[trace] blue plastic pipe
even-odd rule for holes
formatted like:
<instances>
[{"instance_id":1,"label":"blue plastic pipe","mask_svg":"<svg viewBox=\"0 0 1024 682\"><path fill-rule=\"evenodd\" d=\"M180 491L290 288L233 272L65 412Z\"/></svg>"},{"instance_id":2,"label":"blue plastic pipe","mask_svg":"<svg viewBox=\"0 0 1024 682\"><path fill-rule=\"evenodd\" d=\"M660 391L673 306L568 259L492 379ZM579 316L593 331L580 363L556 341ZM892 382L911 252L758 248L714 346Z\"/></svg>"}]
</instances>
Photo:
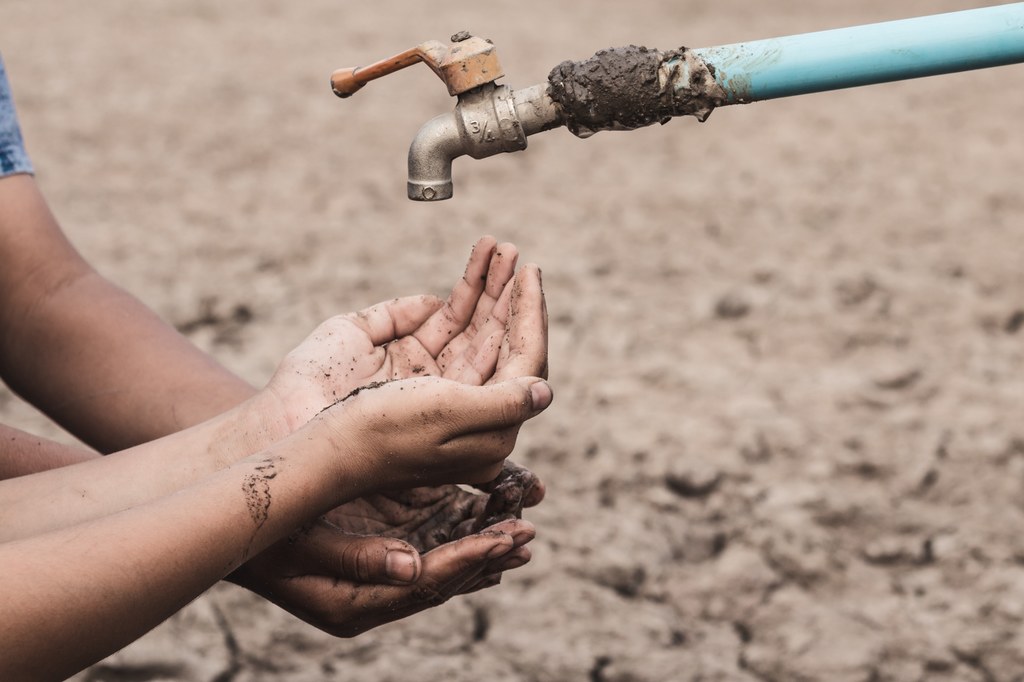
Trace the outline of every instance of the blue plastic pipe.
<instances>
[{"instance_id":1,"label":"blue plastic pipe","mask_svg":"<svg viewBox=\"0 0 1024 682\"><path fill-rule=\"evenodd\" d=\"M742 103L1024 62L1024 2L1005 5L722 46L694 49L693 53L714 67L716 80L726 91L729 104Z\"/></svg>"}]
</instances>

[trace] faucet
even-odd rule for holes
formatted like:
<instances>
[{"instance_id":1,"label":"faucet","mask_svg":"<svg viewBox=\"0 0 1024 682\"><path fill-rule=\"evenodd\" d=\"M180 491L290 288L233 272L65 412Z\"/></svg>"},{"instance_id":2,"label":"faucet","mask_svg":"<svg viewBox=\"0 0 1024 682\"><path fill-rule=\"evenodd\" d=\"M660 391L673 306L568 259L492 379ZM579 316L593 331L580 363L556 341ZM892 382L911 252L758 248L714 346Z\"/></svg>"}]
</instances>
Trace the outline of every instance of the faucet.
<instances>
[{"instance_id":1,"label":"faucet","mask_svg":"<svg viewBox=\"0 0 1024 682\"><path fill-rule=\"evenodd\" d=\"M453 197L452 161L462 155L478 159L527 148L527 136L563 125L580 138L605 130L632 130L688 114L703 122L716 107L872 84L1024 62L1024 1L956 12L713 47L662 51L633 45L600 50L588 60L562 62L549 73L547 82L517 90L495 83L504 75L492 43L464 31L452 36L449 44L431 41L366 67L339 69L331 77L332 88L339 97L350 97L369 81L422 61L435 72L458 100L455 110L426 122L414 139L409 150L408 197L420 201L437 201Z\"/></svg>"},{"instance_id":2,"label":"faucet","mask_svg":"<svg viewBox=\"0 0 1024 682\"><path fill-rule=\"evenodd\" d=\"M452 161L464 155L479 159L505 152L521 151L527 147L527 136L562 125L563 121L560 110L547 92L546 84L515 90L494 82L504 75L493 45L489 41L462 32L452 36L450 44L429 41L391 58L364 67L338 69L331 76L332 90L340 97L349 97L370 81L422 61L445 83L450 94L459 98L455 110L438 116L427 122L416 135L409 149L408 198L419 201L437 201L451 198L453 194Z\"/></svg>"},{"instance_id":3,"label":"faucet","mask_svg":"<svg viewBox=\"0 0 1024 682\"><path fill-rule=\"evenodd\" d=\"M593 58L580 62L565 61L550 72L547 82L515 90L495 82L504 75L492 42L463 31L452 36L449 44L431 40L392 57L363 67L337 69L331 76L332 89L338 97L349 98L369 82L422 61L447 85L449 94L459 98L454 111L434 117L421 128L411 143L408 158L408 198L418 201L439 201L453 197L452 160L465 155L479 160L499 153L525 150L528 136L563 125L579 137L588 137L600 130L629 130L682 115L693 115L703 121L714 107L726 101L726 94L714 80L713 70L684 48L666 53L638 46L601 50Z\"/></svg>"}]
</instances>

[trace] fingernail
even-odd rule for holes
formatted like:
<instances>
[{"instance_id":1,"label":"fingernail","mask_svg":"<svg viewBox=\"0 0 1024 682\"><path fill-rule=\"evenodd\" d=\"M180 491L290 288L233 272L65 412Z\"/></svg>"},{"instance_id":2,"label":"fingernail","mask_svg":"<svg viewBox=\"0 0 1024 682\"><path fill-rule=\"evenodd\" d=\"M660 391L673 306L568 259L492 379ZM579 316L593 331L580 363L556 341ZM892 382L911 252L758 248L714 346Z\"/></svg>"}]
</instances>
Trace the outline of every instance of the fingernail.
<instances>
[{"instance_id":1,"label":"fingernail","mask_svg":"<svg viewBox=\"0 0 1024 682\"><path fill-rule=\"evenodd\" d=\"M533 408L538 411L546 409L551 403L553 398L553 394L549 384L545 381L538 381L530 386Z\"/></svg>"},{"instance_id":2,"label":"fingernail","mask_svg":"<svg viewBox=\"0 0 1024 682\"><path fill-rule=\"evenodd\" d=\"M414 557L408 552L397 550L392 550L387 552L385 559L385 571L388 577L393 580L403 582L410 583L414 581L416 577L416 563Z\"/></svg>"}]
</instances>

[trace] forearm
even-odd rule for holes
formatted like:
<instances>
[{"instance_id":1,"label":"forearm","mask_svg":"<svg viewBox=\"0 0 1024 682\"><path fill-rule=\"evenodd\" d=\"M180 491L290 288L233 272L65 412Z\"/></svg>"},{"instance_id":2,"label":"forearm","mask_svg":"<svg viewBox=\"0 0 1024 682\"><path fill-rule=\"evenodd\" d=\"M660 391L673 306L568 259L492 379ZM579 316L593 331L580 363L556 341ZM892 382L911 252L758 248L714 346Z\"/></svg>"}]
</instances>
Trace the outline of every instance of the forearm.
<instances>
[{"instance_id":1,"label":"forearm","mask_svg":"<svg viewBox=\"0 0 1024 682\"><path fill-rule=\"evenodd\" d=\"M237 405L255 393L255 389L224 369L138 301L92 271L47 296L42 303L12 325L17 328L4 348L3 375L9 386L83 441L103 452L120 450L191 426Z\"/></svg>"},{"instance_id":2,"label":"forearm","mask_svg":"<svg viewBox=\"0 0 1024 682\"><path fill-rule=\"evenodd\" d=\"M196 424L238 404L254 394L254 389L219 365L136 299L95 272L65 239L31 176L14 176L0 180L0 375L12 388L88 444L104 452L120 450Z\"/></svg>"},{"instance_id":3,"label":"forearm","mask_svg":"<svg viewBox=\"0 0 1024 682\"><path fill-rule=\"evenodd\" d=\"M81 447L62 444L0 424L0 481L69 465L99 457L97 453Z\"/></svg>"},{"instance_id":4,"label":"forearm","mask_svg":"<svg viewBox=\"0 0 1024 682\"><path fill-rule=\"evenodd\" d=\"M69 528L0 545L0 610L5 616L0 622L0 679L61 679L110 653L143 634L248 559L311 518L363 492L354 478L337 477L344 453L335 452L325 440L291 439L219 472L186 489L159 500Z\"/></svg>"},{"instance_id":5,"label":"forearm","mask_svg":"<svg viewBox=\"0 0 1024 682\"><path fill-rule=\"evenodd\" d=\"M228 412L189 429L101 458L81 452L80 463L0 482L0 542L27 537L95 519L155 500L192 485L203 478L275 443L287 434L288 427L267 404L268 395L261 393ZM53 445L45 447L49 455L67 460L77 457L79 453ZM19 456L11 466L27 468L38 463ZM1 462L6 459L8 442L0 442Z\"/></svg>"}]
</instances>

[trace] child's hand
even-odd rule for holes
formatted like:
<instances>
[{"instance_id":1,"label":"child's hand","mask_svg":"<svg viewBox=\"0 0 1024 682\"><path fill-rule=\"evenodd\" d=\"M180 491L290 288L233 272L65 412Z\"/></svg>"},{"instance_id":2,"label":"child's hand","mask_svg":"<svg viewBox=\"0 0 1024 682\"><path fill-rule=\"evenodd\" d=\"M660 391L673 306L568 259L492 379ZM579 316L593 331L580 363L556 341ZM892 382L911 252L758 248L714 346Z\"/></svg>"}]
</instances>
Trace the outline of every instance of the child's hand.
<instances>
[{"instance_id":1,"label":"child's hand","mask_svg":"<svg viewBox=\"0 0 1024 682\"><path fill-rule=\"evenodd\" d=\"M425 377L391 382L364 387L325 411L301 431L313 438L328 438L337 452L348 453L332 468L342 479L357 479L362 495L385 490L454 483L478 483L492 481L501 471L503 461L513 449L521 423L545 410L553 398L550 386L542 378L524 377L480 387L434 377Z\"/></svg>"},{"instance_id":2,"label":"child's hand","mask_svg":"<svg viewBox=\"0 0 1024 682\"><path fill-rule=\"evenodd\" d=\"M508 344L501 350L509 317L512 281L518 254L513 244L497 244L492 237L483 237L475 244L464 274L445 303L430 295L394 299L356 313L337 316L323 323L283 361L263 393L273 399L282 415L287 432L294 431L326 407L360 386L379 381L433 375L479 386L493 376L500 355L509 356ZM532 317L544 316L543 301L534 301L528 308ZM539 335L529 348L540 348L540 355L546 354L546 339ZM531 329L543 327L545 319L529 321Z\"/></svg>"}]
</instances>

